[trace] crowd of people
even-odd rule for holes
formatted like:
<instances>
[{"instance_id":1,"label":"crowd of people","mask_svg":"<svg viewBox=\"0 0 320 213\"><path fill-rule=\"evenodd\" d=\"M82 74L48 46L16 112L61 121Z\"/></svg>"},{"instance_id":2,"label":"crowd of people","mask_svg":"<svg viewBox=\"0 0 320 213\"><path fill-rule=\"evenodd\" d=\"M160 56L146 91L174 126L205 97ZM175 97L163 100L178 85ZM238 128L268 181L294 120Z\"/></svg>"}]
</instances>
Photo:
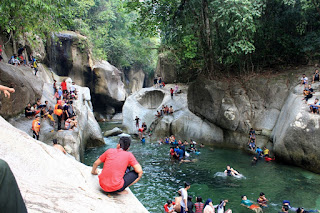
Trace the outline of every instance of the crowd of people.
<instances>
[{"instance_id":1,"label":"crowd of people","mask_svg":"<svg viewBox=\"0 0 320 213\"><path fill-rule=\"evenodd\" d=\"M38 64L36 59L32 54L32 53L27 57L28 59L28 63L27 61L23 55L23 51L24 52L26 48L27 47L23 46L19 48L17 52L18 52L16 55L16 53L11 56L8 62L9 64L13 65L18 66L22 65L32 67L35 73L35 75L36 75L38 71ZM2 50L0 51L1 53L2 51ZM1 45L0 48L1 50ZM2 56L1 57L2 59Z\"/></svg>"},{"instance_id":2,"label":"crowd of people","mask_svg":"<svg viewBox=\"0 0 320 213\"><path fill-rule=\"evenodd\" d=\"M250 128L249 134L249 138L248 147L250 151L255 152L255 156L254 156L252 161L252 165L256 165L259 159L264 158L264 160L268 162L271 161L275 160L275 158L271 158L270 155L270 151L265 145L262 150L261 148L256 146L256 134L254 129L252 128Z\"/></svg>"},{"instance_id":3,"label":"crowd of people","mask_svg":"<svg viewBox=\"0 0 320 213\"><path fill-rule=\"evenodd\" d=\"M174 111L172 106L168 107L167 105L162 105L161 109L159 111L158 109L155 115L157 117L161 117L165 115L168 115L173 114Z\"/></svg>"},{"instance_id":4,"label":"crowd of people","mask_svg":"<svg viewBox=\"0 0 320 213\"><path fill-rule=\"evenodd\" d=\"M191 186L188 182L184 183L184 187L178 190L178 196L176 197L174 203L172 200L168 200L166 204L164 204L164 211L168 213L187 213L185 212L192 213L214 213L216 208L217 212L218 213L232 213L232 210L230 209L225 210L228 200L221 200L217 203L219 204L214 205L212 199L208 198L204 204L202 201L202 197L198 196L197 195L195 204L193 201L193 197L188 195L188 190L189 190Z\"/></svg>"},{"instance_id":5,"label":"crowd of people","mask_svg":"<svg viewBox=\"0 0 320 213\"><path fill-rule=\"evenodd\" d=\"M317 113L318 115L319 113L319 109L320 105L318 97L317 99L316 97L313 103L308 103L308 100L313 97L315 93L313 87L312 89L312 84L316 82L319 82L320 80L319 70L317 68L312 76L312 80L311 84L309 84L309 80L307 76L304 73L302 76L300 85L304 87L303 92L304 98L301 100L305 101L306 104L308 104L310 111L313 114Z\"/></svg>"},{"instance_id":6,"label":"crowd of people","mask_svg":"<svg viewBox=\"0 0 320 213\"><path fill-rule=\"evenodd\" d=\"M188 195L188 191L191 186L187 181L184 185L184 188L178 189L178 196L173 200L167 200L163 207L164 208L164 212L169 213L216 213L214 212L221 213L232 213L232 209L226 209L226 204L227 206L228 200L227 199L223 199L219 201L214 205L212 199L208 198L204 204L201 196L196 196L196 203L193 202L193 197ZM245 207L257 213L263 213L263 208L267 208L269 204L269 200L266 197L264 192L260 192L259 196L256 201L249 200L246 195L242 195L240 205ZM291 206L289 200L283 200L281 209L279 213L288 213L289 210L297 213L303 213L320 212L317 210L306 210L302 207L296 208Z\"/></svg>"},{"instance_id":7,"label":"crowd of people","mask_svg":"<svg viewBox=\"0 0 320 213\"><path fill-rule=\"evenodd\" d=\"M47 100L42 104L39 97L34 104L28 103L25 109L25 117L30 119L34 118L32 123L32 127L33 137L39 141L39 136L41 125L41 119L49 119L50 124L54 127L57 122L57 131L68 130L73 130L77 125L77 120L75 112L73 105L73 101L77 99L77 93L74 82L72 84L68 90L67 84L64 79L59 89L63 88L61 95L54 96L57 102L54 107L49 105L49 103ZM54 86L55 94L59 91L56 87L56 81L54 81Z\"/></svg>"}]
</instances>

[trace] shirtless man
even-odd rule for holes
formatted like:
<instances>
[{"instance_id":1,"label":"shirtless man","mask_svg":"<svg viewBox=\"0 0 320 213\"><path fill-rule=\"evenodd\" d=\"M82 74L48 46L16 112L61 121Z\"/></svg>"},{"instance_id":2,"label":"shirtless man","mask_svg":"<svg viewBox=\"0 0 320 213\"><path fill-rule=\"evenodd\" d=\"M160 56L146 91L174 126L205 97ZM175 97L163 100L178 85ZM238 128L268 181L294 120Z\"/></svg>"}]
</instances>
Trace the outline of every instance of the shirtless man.
<instances>
[{"instance_id":1,"label":"shirtless man","mask_svg":"<svg viewBox=\"0 0 320 213\"><path fill-rule=\"evenodd\" d=\"M66 154L66 152L64 148L59 144L57 144L57 139L53 139L53 147L61 151L65 154Z\"/></svg>"}]
</instances>

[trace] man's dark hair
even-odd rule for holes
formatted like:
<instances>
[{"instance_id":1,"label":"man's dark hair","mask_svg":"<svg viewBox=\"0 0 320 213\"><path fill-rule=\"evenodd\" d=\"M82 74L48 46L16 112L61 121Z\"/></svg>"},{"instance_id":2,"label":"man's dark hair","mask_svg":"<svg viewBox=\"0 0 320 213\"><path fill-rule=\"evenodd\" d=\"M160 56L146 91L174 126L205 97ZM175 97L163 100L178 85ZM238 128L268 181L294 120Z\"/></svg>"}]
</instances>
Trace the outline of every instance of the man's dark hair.
<instances>
[{"instance_id":1,"label":"man's dark hair","mask_svg":"<svg viewBox=\"0 0 320 213\"><path fill-rule=\"evenodd\" d=\"M167 200L167 204L169 205L173 202L171 200Z\"/></svg>"},{"instance_id":2,"label":"man's dark hair","mask_svg":"<svg viewBox=\"0 0 320 213\"><path fill-rule=\"evenodd\" d=\"M121 137L119 141L120 147L121 148L125 151L129 149L131 143L131 139L128 137Z\"/></svg>"},{"instance_id":3,"label":"man's dark hair","mask_svg":"<svg viewBox=\"0 0 320 213\"><path fill-rule=\"evenodd\" d=\"M261 191L260 196L266 195L262 192Z\"/></svg>"},{"instance_id":4,"label":"man's dark hair","mask_svg":"<svg viewBox=\"0 0 320 213\"><path fill-rule=\"evenodd\" d=\"M185 188L191 185L189 184L191 183L186 182L184 184Z\"/></svg>"},{"instance_id":5,"label":"man's dark hair","mask_svg":"<svg viewBox=\"0 0 320 213\"><path fill-rule=\"evenodd\" d=\"M57 139L53 139L53 144L57 144Z\"/></svg>"},{"instance_id":6,"label":"man's dark hair","mask_svg":"<svg viewBox=\"0 0 320 213\"><path fill-rule=\"evenodd\" d=\"M302 213L303 212L303 208L301 207L300 207L295 211L298 213Z\"/></svg>"},{"instance_id":7,"label":"man's dark hair","mask_svg":"<svg viewBox=\"0 0 320 213\"><path fill-rule=\"evenodd\" d=\"M242 195L241 198L242 199L247 195Z\"/></svg>"},{"instance_id":8,"label":"man's dark hair","mask_svg":"<svg viewBox=\"0 0 320 213\"><path fill-rule=\"evenodd\" d=\"M288 211L289 209L288 205L283 205L283 207L284 211Z\"/></svg>"}]
</instances>

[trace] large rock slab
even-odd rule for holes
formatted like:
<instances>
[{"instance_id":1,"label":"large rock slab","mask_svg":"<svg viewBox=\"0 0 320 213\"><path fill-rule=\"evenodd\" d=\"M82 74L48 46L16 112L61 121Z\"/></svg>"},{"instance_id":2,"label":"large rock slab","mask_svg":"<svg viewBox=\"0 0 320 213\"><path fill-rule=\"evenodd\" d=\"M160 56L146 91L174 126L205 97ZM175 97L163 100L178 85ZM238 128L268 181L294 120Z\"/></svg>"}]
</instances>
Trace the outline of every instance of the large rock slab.
<instances>
[{"instance_id":1,"label":"large rock slab","mask_svg":"<svg viewBox=\"0 0 320 213\"><path fill-rule=\"evenodd\" d=\"M172 56L174 55L170 55L163 53L162 53L158 55L158 60L155 74L157 75L155 76L161 76L163 81L166 83L173 83L177 82L178 72L178 64L177 60Z\"/></svg>"},{"instance_id":2,"label":"large rock slab","mask_svg":"<svg viewBox=\"0 0 320 213\"><path fill-rule=\"evenodd\" d=\"M1 77L0 80L0 84L6 86L15 88L15 93L12 94L10 99L5 98L2 94L1 103L2 103L0 115L6 118L12 117L22 112L28 103L31 102L33 103L36 102L36 99L41 97L42 94L43 82L39 77L34 75L34 71L30 67L20 66L15 66L2 62L0 64L0 73Z\"/></svg>"},{"instance_id":3,"label":"large rock slab","mask_svg":"<svg viewBox=\"0 0 320 213\"><path fill-rule=\"evenodd\" d=\"M107 106L121 109L122 106L127 94L125 89L124 84L121 79L123 74L115 67L106 61L99 61L94 64L93 69L93 81L92 88L93 98L93 102L97 110L101 111L106 113Z\"/></svg>"},{"instance_id":4,"label":"large rock slab","mask_svg":"<svg viewBox=\"0 0 320 213\"><path fill-rule=\"evenodd\" d=\"M91 167L86 166L65 155L60 151L39 141L34 140L26 133L15 128L8 123L0 116L0 153L1 159L5 160L9 165L16 179L27 208L30 213L41 213L46 212L51 213L64 212L62 213L85 212L108 212L113 213L124 212L128 212L128 208L132 213L143 213L148 212L129 190L128 195L112 196L107 196L100 188L97 176L91 174Z\"/></svg>"},{"instance_id":5,"label":"large rock slab","mask_svg":"<svg viewBox=\"0 0 320 213\"><path fill-rule=\"evenodd\" d=\"M87 38L81 34L70 31L63 31L61 32L52 34L50 39L48 39L47 50L47 57L46 61L49 66L55 71L57 75L62 76L69 76L75 81L77 85L83 86L87 86L91 81L92 77L92 73L91 68L93 65L92 57Z\"/></svg>"},{"instance_id":6,"label":"large rock slab","mask_svg":"<svg viewBox=\"0 0 320 213\"><path fill-rule=\"evenodd\" d=\"M190 111L207 119L212 123L226 130L237 131L245 133L252 127L257 129L270 131L274 128L282 107L289 93L291 86L286 83L287 79L270 79L268 80L260 78L254 79L247 81L243 84L240 82L227 82L211 80L201 78L190 85L188 92L188 106Z\"/></svg>"},{"instance_id":7,"label":"large rock slab","mask_svg":"<svg viewBox=\"0 0 320 213\"><path fill-rule=\"evenodd\" d=\"M213 124L203 120L188 110L187 105L187 87L183 85L179 85L183 92L181 94L175 95L172 100L171 98L169 89L174 86L169 84L164 89L144 88L128 97L123 108L123 125L127 127L128 132L131 134L137 133L137 129L135 125L135 117L137 116L141 119L140 124L141 127L142 122L146 122L147 126L152 128L155 137L164 137L173 134L180 139L184 140L185 139L189 140L191 138L199 142L210 144L219 143L223 143L223 134L222 130ZM163 105L173 106L174 112L172 115L164 115L163 117L159 118L155 116L157 110L159 110Z\"/></svg>"},{"instance_id":8,"label":"large rock slab","mask_svg":"<svg viewBox=\"0 0 320 213\"><path fill-rule=\"evenodd\" d=\"M320 116L317 114L311 114L308 105L301 101L302 97L301 94L303 87L297 86L294 91L300 91L299 93L291 92L281 111L278 121L272 133L273 139L273 149L278 158L290 163L300 166L319 173L320 171L320 144L319 140L320 134L319 127L320 129ZM314 102L315 97L309 100L310 104Z\"/></svg>"}]
</instances>

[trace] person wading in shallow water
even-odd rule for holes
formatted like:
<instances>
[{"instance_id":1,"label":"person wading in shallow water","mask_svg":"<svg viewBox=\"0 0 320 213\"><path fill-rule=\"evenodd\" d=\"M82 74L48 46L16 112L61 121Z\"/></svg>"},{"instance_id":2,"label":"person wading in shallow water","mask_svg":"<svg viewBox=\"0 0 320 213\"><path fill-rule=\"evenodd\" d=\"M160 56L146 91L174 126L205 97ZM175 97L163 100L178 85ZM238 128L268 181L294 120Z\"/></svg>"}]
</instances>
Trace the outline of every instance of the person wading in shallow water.
<instances>
[{"instance_id":1,"label":"person wading in shallow water","mask_svg":"<svg viewBox=\"0 0 320 213\"><path fill-rule=\"evenodd\" d=\"M94 175L98 174L97 168L101 163L105 163L104 164L101 174L99 176L99 182L102 189L106 192L113 192L121 194L127 194L128 192L124 190L128 187L134 184L139 181L142 176L143 172L142 168L131 152L127 152L130 146L131 140L129 137L121 137L118 144L116 149L112 148L109 149L104 153L94 162L91 173ZM134 170L130 171L127 168L131 166Z\"/></svg>"}]
</instances>

